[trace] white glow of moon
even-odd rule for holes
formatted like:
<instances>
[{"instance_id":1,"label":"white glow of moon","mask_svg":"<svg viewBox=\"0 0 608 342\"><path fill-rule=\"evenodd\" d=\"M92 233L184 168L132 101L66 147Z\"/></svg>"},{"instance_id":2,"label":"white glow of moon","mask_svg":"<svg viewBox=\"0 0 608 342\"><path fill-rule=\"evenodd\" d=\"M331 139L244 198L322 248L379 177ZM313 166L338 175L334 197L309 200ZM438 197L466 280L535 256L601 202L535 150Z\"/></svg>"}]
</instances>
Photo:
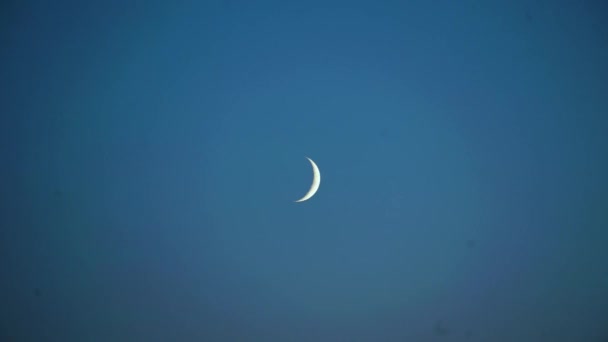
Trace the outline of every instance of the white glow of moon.
<instances>
[{"instance_id":1,"label":"white glow of moon","mask_svg":"<svg viewBox=\"0 0 608 342\"><path fill-rule=\"evenodd\" d=\"M318 189L319 188L321 179L320 172L317 166L313 160L307 157L306 158L308 159L312 166L313 170L313 181L311 186L308 192L300 199L294 202L302 202L307 200L314 196Z\"/></svg>"}]
</instances>

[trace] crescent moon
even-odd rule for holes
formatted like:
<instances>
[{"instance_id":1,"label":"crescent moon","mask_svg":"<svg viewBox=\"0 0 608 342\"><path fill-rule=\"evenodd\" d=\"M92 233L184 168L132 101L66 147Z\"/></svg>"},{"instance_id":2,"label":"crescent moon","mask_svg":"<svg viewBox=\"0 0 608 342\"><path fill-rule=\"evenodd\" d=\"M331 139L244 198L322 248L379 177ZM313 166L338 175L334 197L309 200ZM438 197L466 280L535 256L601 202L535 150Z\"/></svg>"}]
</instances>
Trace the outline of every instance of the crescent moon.
<instances>
[{"instance_id":1,"label":"crescent moon","mask_svg":"<svg viewBox=\"0 0 608 342\"><path fill-rule=\"evenodd\" d=\"M321 178L319 169L313 160L307 157L306 158L308 159L312 166L313 170L313 181L311 186L308 192L301 199L294 201L297 202L302 202L307 200L314 196L316 192L317 192L320 185Z\"/></svg>"}]
</instances>

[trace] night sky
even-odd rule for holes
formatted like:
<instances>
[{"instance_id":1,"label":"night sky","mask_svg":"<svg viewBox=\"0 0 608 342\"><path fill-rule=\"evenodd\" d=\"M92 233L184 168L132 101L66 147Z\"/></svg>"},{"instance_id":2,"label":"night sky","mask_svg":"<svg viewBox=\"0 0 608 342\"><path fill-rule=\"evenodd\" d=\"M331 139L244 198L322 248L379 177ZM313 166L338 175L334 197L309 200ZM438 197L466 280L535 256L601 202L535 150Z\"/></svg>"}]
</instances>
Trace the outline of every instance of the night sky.
<instances>
[{"instance_id":1,"label":"night sky","mask_svg":"<svg viewBox=\"0 0 608 342\"><path fill-rule=\"evenodd\" d=\"M608 5L602 1L217 1L4 1L0 7L0 341L361 341L608 342ZM307 192L313 176L307 155L317 163L323 176L318 194L306 202L293 203Z\"/></svg>"}]
</instances>

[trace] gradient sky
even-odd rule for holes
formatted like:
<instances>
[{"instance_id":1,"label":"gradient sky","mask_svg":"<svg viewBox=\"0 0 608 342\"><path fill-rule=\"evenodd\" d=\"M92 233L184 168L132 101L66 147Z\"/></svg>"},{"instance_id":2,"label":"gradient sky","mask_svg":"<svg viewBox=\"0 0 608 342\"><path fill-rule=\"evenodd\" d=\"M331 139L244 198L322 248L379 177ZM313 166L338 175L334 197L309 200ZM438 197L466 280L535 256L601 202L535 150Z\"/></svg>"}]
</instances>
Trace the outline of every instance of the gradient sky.
<instances>
[{"instance_id":1,"label":"gradient sky","mask_svg":"<svg viewBox=\"0 0 608 342\"><path fill-rule=\"evenodd\" d=\"M567 341L606 341L608 337L608 19L608 7L600 1L468 1L194 1L190 2L50 1L7 2L0 11L0 112L0 179L0 341ZM306 155L317 162L323 176L319 193L307 202L295 203L309 188L312 174Z\"/></svg>"}]
</instances>

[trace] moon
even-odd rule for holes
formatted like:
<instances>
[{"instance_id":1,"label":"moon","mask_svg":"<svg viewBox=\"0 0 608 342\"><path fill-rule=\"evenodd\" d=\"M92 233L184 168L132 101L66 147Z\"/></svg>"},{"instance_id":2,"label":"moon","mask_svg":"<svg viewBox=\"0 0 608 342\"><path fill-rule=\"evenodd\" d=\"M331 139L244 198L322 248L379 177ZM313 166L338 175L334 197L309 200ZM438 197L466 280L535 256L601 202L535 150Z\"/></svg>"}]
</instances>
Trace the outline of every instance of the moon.
<instances>
[{"instance_id":1,"label":"moon","mask_svg":"<svg viewBox=\"0 0 608 342\"><path fill-rule=\"evenodd\" d=\"M307 193L300 199L295 201L296 202L302 202L307 200L314 196L316 192L317 192L320 185L321 178L319 169L313 160L307 157L306 158L308 159L312 166L313 170L313 181L311 186Z\"/></svg>"}]
</instances>

